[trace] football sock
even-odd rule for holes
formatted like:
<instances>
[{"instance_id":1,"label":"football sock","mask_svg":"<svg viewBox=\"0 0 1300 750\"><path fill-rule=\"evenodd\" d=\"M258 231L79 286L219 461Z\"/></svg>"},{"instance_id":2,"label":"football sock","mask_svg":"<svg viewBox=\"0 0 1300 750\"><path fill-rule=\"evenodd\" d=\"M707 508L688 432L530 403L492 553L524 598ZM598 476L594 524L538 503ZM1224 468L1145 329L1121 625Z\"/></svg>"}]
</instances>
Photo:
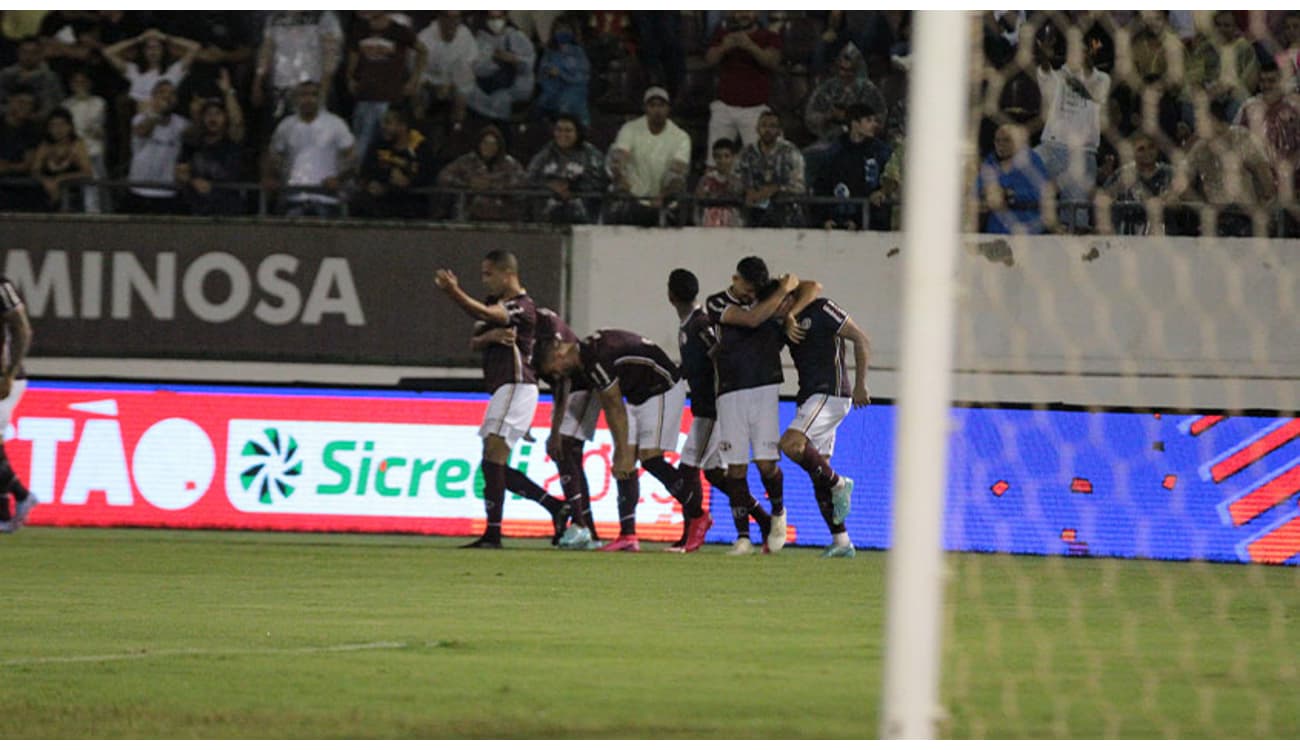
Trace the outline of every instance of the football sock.
<instances>
[{"instance_id":1,"label":"football sock","mask_svg":"<svg viewBox=\"0 0 1300 750\"><path fill-rule=\"evenodd\" d=\"M727 488L727 479L725 469L717 468L705 470L704 473L705 477L709 482L713 489L723 493L725 495L729 496L729 492Z\"/></svg>"},{"instance_id":2,"label":"football sock","mask_svg":"<svg viewBox=\"0 0 1300 750\"><path fill-rule=\"evenodd\" d=\"M703 515L703 491L699 469L695 467L685 466L679 466L679 472L681 473L688 500L683 502L683 515L687 518L696 518Z\"/></svg>"},{"instance_id":3,"label":"football sock","mask_svg":"<svg viewBox=\"0 0 1300 750\"><path fill-rule=\"evenodd\" d=\"M618 504L620 528L620 536L636 536L636 511L639 500L639 481L634 474L633 478L617 480L618 494Z\"/></svg>"},{"instance_id":4,"label":"football sock","mask_svg":"<svg viewBox=\"0 0 1300 750\"><path fill-rule=\"evenodd\" d=\"M783 498L783 473L780 467L776 466L775 470L772 474L761 477L762 482L768 499L771 505L771 511L772 515L779 515L784 511Z\"/></svg>"},{"instance_id":5,"label":"football sock","mask_svg":"<svg viewBox=\"0 0 1300 750\"><path fill-rule=\"evenodd\" d=\"M819 487L831 488L837 483L838 477L826 458L819 453L810 440L805 440L802 454L798 463L808 474L814 486Z\"/></svg>"},{"instance_id":6,"label":"football sock","mask_svg":"<svg viewBox=\"0 0 1300 750\"><path fill-rule=\"evenodd\" d=\"M694 490L688 476L689 472L674 467L661 456L642 460L641 464L648 472L662 483L669 492L681 505L685 514L687 510L699 504L699 492ZM696 473L695 485L698 485L698 470Z\"/></svg>"},{"instance_id":7,"label":"football sock","mask_svg":"<svg viewBox=\"0 0 1300 750\"><path fill-rule=\"evenodd\" d=\"M20 502L25 501L29 495L29 491L17 477L6 454L3 443L0 443L0 494L12 493L15 501ZM7 512L3 518L7 518Z\"/></svg>"},{"instance_id":8,"label":"football sock","mask_svg":"<svg viewBox=\"0 0 1300 750\"><path fill-rule=\"evenodd\" d=\"M575 524L588 526L590 513L585 477L582 468L582 442L569 438L564 438L560 458L556 461L559 472L561 485L565 496L572 506L572 516Z\"/></svg>"},{"instance_id":9,"label":"football sock","mask_svg":"<svg viewBox=\"0 0 1300 750\"><path fill-rule=\"evenodd\" d=\"M734 478L728 478L729 495L733 512L733 518L738 534L748 536L748 517L752 517L759 527L764 539L769 535L771 528L771 518L767 511L760 506L750 493L746 477Z\"/></svg>"},{"instance_id":10,"label":"football sock","mask_svg":"<svg viewBox=\"0 0 1300 750\"><path fill-rule=\"evenodd\" d=\"M504 464L485 462L481 465L484 477L484 500L487 518L487 527L483 535L485 539L500 541L501 537L501 529L503 514L506 484L506 468Z\"/></svg>"},{"instance_id":11,"label":"football sock","mask_svg":"<svg viewBox=\"0 0 1300 750\"><path fill-rule=\"evenodd\" d=\"M833 534L842 533L846 532L846 527L843 522L836 524L832 523L833 513L833 506L830 489L826 487L814 487L814 493L818 506L820 512L828 528Z\"/></svg>"},{"instance_id":12,"label":"football sock","mask_svg":"<svg viewBox=\"0 0 1300 750\"><path fill-rule=\"evenodd\" d=\"M539 503L551 513L555 513L563 502L551 496L542 488L520 471L512 467L505 467L505 486L508 491Z\"/></svg>"}]
</instances>

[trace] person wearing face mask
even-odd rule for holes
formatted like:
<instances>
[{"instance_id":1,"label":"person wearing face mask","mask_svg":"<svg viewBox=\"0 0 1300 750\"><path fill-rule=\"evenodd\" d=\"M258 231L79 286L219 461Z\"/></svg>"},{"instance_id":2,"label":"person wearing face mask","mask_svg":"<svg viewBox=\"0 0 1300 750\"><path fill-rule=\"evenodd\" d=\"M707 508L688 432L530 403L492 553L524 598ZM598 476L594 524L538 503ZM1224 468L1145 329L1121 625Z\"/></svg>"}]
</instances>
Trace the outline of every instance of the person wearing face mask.
<instances>
[{"instance_id":1,"label":"person wearing face mask","mask_svg":"<svg viewBox=\"0 0 1300 750\"><path fill-rule=\"evenodd\" d=\"M562 19L554 25L550 41L542 55L538 72L538 83L539 93L534 103L535 110L551 118L561 113L566 113L577 117L584 126L589 125L588 104L588 86L590 78L590 63L578 41L572 23Z\"/></svg>"},{"instance_id":2,"label":"person wearing face mask","mask_svg":"<svg viewBox=\"0 0 1300 750\"><path fill-rule=\"evenodd\" d=\"M722 138L741 140L746 146L756 142L758 119L767 107L774 73L780 69L782 56L782 38L777 34L757 26L755 11L731 11L727 24L715 32L705 56L707 65L718 67L718 98L711 103L707 142L713 143Z\"/></svg>"},{"instance_id":3,"label":"person wearing face mask","mask_svg":"<svg viewBox=\"0 0 1300 750\"><path fill-rule=\"evenodd\" d=\"M528 37L507 22L506 11L488 11L485 26L474 36L479 50L472 67L475 80L466 93L466 101L469 109L491 120L504 121L509 119L513 103L520 101L526 101L532 96L534 85L533 67L536 56L535 50Z\"/></svg>"}]
</instances>

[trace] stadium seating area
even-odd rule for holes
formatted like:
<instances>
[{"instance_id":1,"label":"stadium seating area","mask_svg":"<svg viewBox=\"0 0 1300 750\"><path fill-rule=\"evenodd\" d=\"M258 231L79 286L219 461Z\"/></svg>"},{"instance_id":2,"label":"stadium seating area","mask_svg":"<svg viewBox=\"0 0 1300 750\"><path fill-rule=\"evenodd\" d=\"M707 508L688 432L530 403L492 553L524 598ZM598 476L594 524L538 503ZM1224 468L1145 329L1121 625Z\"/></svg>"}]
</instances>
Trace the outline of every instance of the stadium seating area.
<instances>
[{"instance_id":1,"label":"stadium seating area","mask_svg":"<svg viewBox=\"0 0 1300 750\"><path fill-rule=\"evenodd\" d=\"M691 137L686 179L668 197L645 196L638 223L898 229L912 17L908 11L761 11L750 28L736 25L736 11L550 11L393 13L328 11L3 11L0 25L0 210L399 218L446 221L625 222L609 195L621 187L609 154L621 127L642 115L646 90L663 86L670 98L670 119ZM971 228L984 231L1298 236L1294 162L1300 151L1300 11L990 11L981 15L984 65L973 73L972 129L983 165L971 164ZM711 128L727 80L745 55L746 76L760 75L783 138L803 157L797 173L775 178L761 156L747 161L737 143L732 176L713 169L713 134L753 143L756 135ZM544 170L559 114L569 114L592 148L582 183ZM302 81L319 81L316 106L342 125L276 129L297 115ZM753 68L755 55L731 39L737 29L781 49L776 69ZM855 186L835 168L862 155L865 179ZM161 80L175 83L171 107L157 102ZM391 108L405 115L398 137L383 113Z\"/></svg>"}]
</instances>

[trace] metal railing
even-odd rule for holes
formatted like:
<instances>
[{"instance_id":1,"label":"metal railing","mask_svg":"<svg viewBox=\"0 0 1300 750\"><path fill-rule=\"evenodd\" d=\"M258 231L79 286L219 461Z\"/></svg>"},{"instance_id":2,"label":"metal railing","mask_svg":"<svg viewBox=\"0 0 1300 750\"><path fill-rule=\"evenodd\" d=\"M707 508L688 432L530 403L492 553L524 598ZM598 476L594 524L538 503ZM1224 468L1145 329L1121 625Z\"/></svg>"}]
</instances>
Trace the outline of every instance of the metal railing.
<instances>
[{"instance_id":1,"label":"metal railing","mask_svg":"<svg viewBox=\"0 0 1300 750\"><path fill-rule=\"evenodd\" d=\"M1300 237L1300 203L1274 204L1263 207L1220 206L1198 202L1112 201L1103 198L1090 201L1057 201L1055 222L1056 231L1096 233L1099 226L1109 234L1174 234L1188 236L1223 234L1226 221L1229 234L1281 237ZM514 223L554 223L543 218L541 208L548 199L579 201L594 207L587 224L619 224L619 210L638 201L645 207L654 197L612 192L573 192L565 200L549 189L533 187L477 190L431 186L407 191L425 200L426 214L419 220L460 222L493 221L472 216L474 198L506 199L512 212L505 220ZM337 219L352 219L351 200L359 194L351 189L330 190L312 186L270 186L252 181L212 183L212 193L234 193L245 208L255 201L255 210L229 215L266 217L284 211L290 197L322 194L336 200ZM77 213L77 197L92 188L118 195L127 194L133 188L172 191L180 202L193 194L186 186L178 183L83 179L60 182L59 212ZM671 196L655 208L657 227L697 224L700 211L708 207L736 208L742 217L755 207L740 199L708 198L683 193ZM795 204L804 208L804 219L799 228L813 227L807 216L819 206L853 207L859 229L870 226L869 216L873 206L868 198L804 195L777 195L769 200L771 210ZM29 177L0 178L0 211L10 207L2 198L6 189L19 189L45 196L39 182ZM1017 211L1039 211L1037 204L1015 205ZM892 210L898 204L885 200L877 209ZM982 226L987 212L981 212L976 226Z\"/></svg>"}]
</instances>

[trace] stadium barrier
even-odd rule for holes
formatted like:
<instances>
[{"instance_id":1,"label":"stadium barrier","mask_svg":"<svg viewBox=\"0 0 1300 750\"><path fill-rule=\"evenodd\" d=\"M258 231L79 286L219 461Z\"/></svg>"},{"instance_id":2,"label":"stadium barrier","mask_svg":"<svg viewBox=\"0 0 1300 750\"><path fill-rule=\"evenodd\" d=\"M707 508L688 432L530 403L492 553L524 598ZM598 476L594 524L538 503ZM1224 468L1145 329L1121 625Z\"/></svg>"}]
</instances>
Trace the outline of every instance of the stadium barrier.
<instances>
[{"instance_id":1,"label":"stadium barrier","mask_svg":"<svg viewBox=\"0 0 1300 750\"><path fill-rule=\"evenodd\" d=\"M300 531L394 532L461 536L481 533L484 524L477 430L487 397L452 393L89 383L33 381L16 411L6 448L16 469L45 502L30 517L34 525ZM1294 563L1300 548L1300 511L1284 500L1300 489L1300 418L967 407L954 409L944 540L948 550L1234 562ZM886 548L890 541L895 407L880 403L851 413L839 430L833 464L856 482L848 531L859 548ZM609 473L612 445L603 421L584 461L599 529L610 539L618 530L616 495ZM821 546L830 540L803 472L785 472L791 544ZM675 540L681 528L680 508L657 481L643 473L637 526L643 539ZM535 441L519 443L510 462L557 496L561 493L556 467L544 454L551 400L544 398L532 424ZM507 502L504 528L507 536L547 537L552 532L549 516L539 505L514 497ZM725 502L709 496L715 521L707 540L727 544L735 537ZM794 403L781 403L782 425L794 418ZM689 428L689 412L682 417L680 443Z\"/></svg>"}]
</instances>

